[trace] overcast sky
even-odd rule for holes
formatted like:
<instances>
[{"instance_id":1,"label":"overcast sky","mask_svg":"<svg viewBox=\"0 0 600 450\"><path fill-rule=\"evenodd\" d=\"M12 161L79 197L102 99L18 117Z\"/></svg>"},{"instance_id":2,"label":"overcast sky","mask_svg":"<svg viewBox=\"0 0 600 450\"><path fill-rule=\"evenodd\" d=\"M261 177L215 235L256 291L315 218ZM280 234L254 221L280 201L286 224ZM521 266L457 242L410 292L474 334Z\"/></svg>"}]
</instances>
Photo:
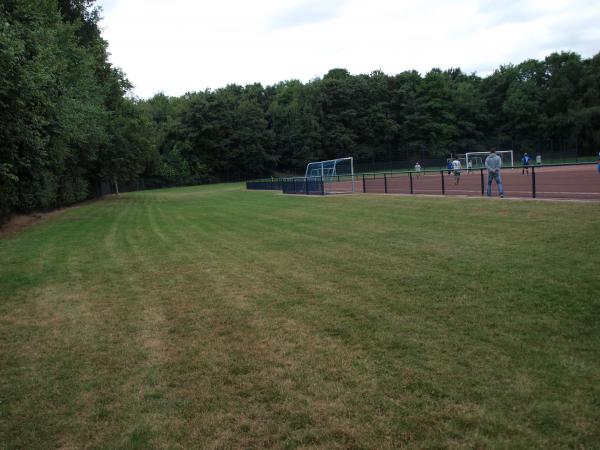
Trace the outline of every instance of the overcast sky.
<instances>
[{"instance_id":1,"label":"overcast sky","mask_svg":"<svg viewBox=\"0 0 600 450\"><path fill-rule=\"evenodd\" d=\"M97 0L103 11L103 36L109 42L110 62L123 69L135 87L135 95L146 98L158 92L178 96L187 92L219 88L231 83L244 84L258 82L268 85L291 79L306 81L324 75L330 68L344 67L354 74L381 70L390 75L414 68L424 74L434 67L446 68L455 67L484 76L502 64L517 63L530 58L541 59L553 51L572 50L586 58L600 52L600 2L589 0L455 0L276 0Z\"/></svg>"}]
</instances>

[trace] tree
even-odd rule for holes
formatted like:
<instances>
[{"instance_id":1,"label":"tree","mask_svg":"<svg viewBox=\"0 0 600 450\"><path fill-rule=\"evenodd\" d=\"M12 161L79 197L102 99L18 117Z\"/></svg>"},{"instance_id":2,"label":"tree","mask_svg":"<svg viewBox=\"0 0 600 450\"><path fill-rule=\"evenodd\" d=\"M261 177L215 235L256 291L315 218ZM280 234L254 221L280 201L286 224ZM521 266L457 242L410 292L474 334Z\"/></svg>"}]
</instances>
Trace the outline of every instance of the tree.
<instances>
[{"instance_id":1,"label":"tree","mask_svg":"<svg viewBox=\"0 0 600 450\"><path fill-rule=\"evenodd\" d=\"M112 172L121 171L120 163L129 160L128 167L139 167L144 158L141 122L132 128L132 109L125 103L124 95L131 86L119 69L112 66L107 59L107 44L101 37L98 27L99 11L91 1L22 0L2 2L0 8L0 162L0 219L15 211L51 208L80 201L94 194L94 184L100 180L107 167L116 167ZM120 149L113 148L120 139ZM141 162L131 160L136 157L141 158Z\"/></svg>"},{"instance_id":2,"label":"tree","mask_svg":"<svg viewBox=\"0 0 600 450\"><path fill-rule=\"evenodd\" d=\"M453 98L452 81L449 73L434 68L424 77L417 90L418 108L420 115L419 127L425 142L432 152L442 155L447 152L452 141L458 137L459 133L455 109L453 107Z\"/></svg>"},{"instance_id":3,"label":"tree","mask_svg":"<svg viewBox=\"0 0 600 450\"><path fill-rule=\"evenodd\" d=\"M281 171L298 171L306 166L306 161L317 160L321 154L321 133L314 85L310 84L305 86L297 80L277 84L274 97L269 107L268 114L272 120L273 140L273 146L280 156L278 166Z\"/></svg>"},{"instance_id":4,"label":"tree","mask_svg":"<svg viewBox=\"0 0 600 450\"><path fill-rule=\"evenodd\" d=\"M115 192L119 194L119 184L135 182L146 167L151 158L151 147L149 139L144 131L149 128L149 124L134 100L124 100L121 105L120 109L110 116L108 124L111 131L110 139L100 148L97 171L102 179L109 180L114 184Z\"/></svg>"}]
</instances>

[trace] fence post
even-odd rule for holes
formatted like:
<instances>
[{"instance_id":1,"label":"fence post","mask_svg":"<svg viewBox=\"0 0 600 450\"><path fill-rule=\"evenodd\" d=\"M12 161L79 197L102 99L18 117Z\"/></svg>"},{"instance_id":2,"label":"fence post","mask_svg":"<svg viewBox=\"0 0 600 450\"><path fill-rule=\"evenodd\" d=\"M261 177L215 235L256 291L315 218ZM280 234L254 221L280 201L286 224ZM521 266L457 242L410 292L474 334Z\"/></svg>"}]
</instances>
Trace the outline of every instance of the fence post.
<instances>
[{"instance_id":1,"label":"fence post","mask_svg":"<svg viewBox=\"0 0 600 450\"><path fill-rule=\"evenodd\" d=\"M442 191L442 195L445 195L445 191L444 176L444 171L442 170L440 171L441 177L441 183Z\"/></svg>"},{"instance_id":2,"label":"fence post","mask_svg":"<svg viewBox=\"0 0 600 450\"><path fill-rule=\"evenodd\" d=\"M483 168L480 169L481 181L481 195L484 196L484 181Z\"/></svg>"},{"instance_id":3,"label":"fence post","mask_svg":"<svg viewBox=\"0 0 600 450\"><path fill-rule=\"evenodd\" d=\"M532 166L532 178L531 176L532 182L532 197L535 198L536 198L536 183L535 168L536 167Z\"/></svg>"},{"instance_id":4,"label":"fence post","mask_svg":"<svg viewBox=\"0 0 600 450\"><path fill-rule=\"evenodd\" d=\"M415 193L413 191L413 185L412 172L409 172L410 188L410 192L411 194Z\"/></svg>"},{"instance_id":5,"label":"fence post","mask_svg":"<svg viewBox=\"0 0 600 450\"><path fill-rule=\"evenodd\" d=\"M366 193L366 187L365 176L363 172L362 178L363 184L362 182L363 186L363 193Z\"/></svg>"},{"instance_id":6,"label":"fence post","mask_svg":"<svg viewBox=\"0 0 600 450\"><path fill-rule=\"evenodd\" d=\"M308 179L309 178L305 177L305 194L308 195L309 195Z\"/></svg>"},{"instance_id":7,"label":"fence post","mask_svg":"<svg viewBox=\"0 0 600 450\"><path fill-rule=\"evenodd\" d=\"M323 177L320 178L321 190L321 195L323 195L324 197L325 193L324 186L324 182Z\"/></svg>"},{"instance_id":8,"label":"fence post","mask_svg":"<svg viewBox=\"0 0 600 450\"><path fill-rule=\"evenodd\" d=\"M384 175L384 193L387 193L387 178L385 172Z\"/></svg>"}]
</instances>

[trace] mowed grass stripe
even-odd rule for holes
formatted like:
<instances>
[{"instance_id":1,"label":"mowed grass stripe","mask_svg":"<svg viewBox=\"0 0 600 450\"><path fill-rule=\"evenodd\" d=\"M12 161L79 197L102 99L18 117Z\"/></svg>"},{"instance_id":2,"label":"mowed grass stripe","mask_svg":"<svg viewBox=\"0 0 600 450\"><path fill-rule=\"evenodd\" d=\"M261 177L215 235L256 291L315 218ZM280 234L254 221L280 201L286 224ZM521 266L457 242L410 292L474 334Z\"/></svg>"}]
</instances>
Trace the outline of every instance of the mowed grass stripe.
<instances>
[{"instance_id":1,"label":"mowed grass stripe","mask_svg":"<svg viewBox=\"0 0 600 450\"><path fill-rule=\"evenodd\" d=\"M441 291L444 292L448 292L446 291ZM447 295L447 294L446 293L446 295ZM460 311L459 312L460 314Z\"/></svg>"},{"instance_id":2,"label":"mowed grass stripe","mask_svg":"<svg viewBox=\"0 0 600 450\"><path fill-rule=\"evenodd\" d=\"M100 448L233 448L261 447L378 448L454 446L590 447L597 439L598 301L597 257L588 250L599 243L597 205L371 196L312 198L243 191L238 184L137 193L71 211L53 221L0 242L2 313L2 377L2 441L12 448L50 443L54 446ZM28 382L21 381L26 367L34 367ZM50 405L51 416L35 405ZM21 282L5 281L16 275Z\"/></svg>"},{"instance_id":3,"label":"mowed grass stripe","mask_svg":"<svg viewBox=\"0 0 600 450\"><path fill-rule=\"evenodd\" d=\"M225 323L212 323L210 328L213 329L222 327L225 334L236 333L239 346L229 344L227 349L219 354L225 355L226 358L233 359L231 372L236 375L243 375L251 370L256 373L266 372L262 376L268 376L268 380L260 382L261 377L256 375L257 380L252 385L252 390L274 397L270 402L272 411L266 411L267 418L270 418L270 422L277 422L272 419L273 414L289 414L301 417L303 422L311 417L305 413L294 412L303 402L298 399L294 399L290 404L295 406L289 413L287 409L282 407L276 408L277 399L281 397L280 391L288 391L285 388L277 387L276 379L269 374L272 372L273 363L271 354L262 354L265 352L256 350L261 348L260 341L265 340L269 341L273 339L271 331L257 341L256 333L259 331L253 323L258 318L252 318L252 311L237 302L237 297L242 293L229 291L229 295L235 298L222 299L219 303L218 308L226 307L229 311L230 316L233 309L243 307L243 315L236 321L229 317ZM245 401L249 404L249 410L246 414L259 417L265 415L261 401L257 406L259 406L259 411L252 412L256 407L251 405L256 402L251 398ZM294 337L298 334L298 329L295 325L286 335ZM197 250L198 245L191 244L188 248L189 254L194 254ZM222 382L224 374L216 372L217 381ZM213 342L213 345L218 345L218 348L222 348L223 343ZM203 241L202 237L191 241L200 243ZM281 343L285 342L285 335L277 340ZM192 354L187 358L188 362L195 360ZM260 324L260 328L265 327L260 318L259 320ZM224 406L229 406L227 402L219 401ZM210 385L205 379L201 385ZM197 368L190 368L192 372L197 372ZM250 361L248 358L248 353L253 356ZM247 336L251 336L252 340L248 342ZM240 333L236 332L237 327L241 329ZM230 282L235 283L239 280L230 280ZM289 374L290 370L288 369L283 372ZM229 301L225 306L222 301ZM287 378L282 381L288 384ZM229 411L227 415L233 415ZM226 255L226 251L221 253ZM238 270L237 274L242 274ZM284 370L279 367L279 371ZM198 389L203 389L200 385ZM190 235L194 236L193 231ZM258 422L255 417L254 421Z\"/></svg>"}]
</instances>

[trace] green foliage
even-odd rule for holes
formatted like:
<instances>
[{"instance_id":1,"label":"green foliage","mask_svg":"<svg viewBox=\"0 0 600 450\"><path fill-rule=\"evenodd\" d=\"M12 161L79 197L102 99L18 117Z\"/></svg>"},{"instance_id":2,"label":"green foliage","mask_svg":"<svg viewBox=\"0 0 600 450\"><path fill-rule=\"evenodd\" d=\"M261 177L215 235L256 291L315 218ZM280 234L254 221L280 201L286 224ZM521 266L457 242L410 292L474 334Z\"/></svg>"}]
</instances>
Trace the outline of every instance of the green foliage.
<instances>
[{"instance_id":1,"label":"green foliage","mask_svg":"<svg viewBox=\"0 0 600 450\"><path fill-rule=\"evenodd\" d=\"M222 89L191 94L178 98L170 98L160 94L142 104L146 114L154 121L158 132L154 135L164 164L184 168L183 160L201 165L210 179L231 179L302 171L307 161L352 155L361 160L389 160L400 154L426 150L429 155L442 157L450 153L484 150L492 145L526 151L564 149L567 141L582 154L592 154L600 145L599 125L600 91L600 55L586 61L574 53L554 53L542 61L528 60L518 65L502 66L487 78L464 74L460 69L441 70L435 68L423 76L412 70L391 77L377 70L369 75L352 75L344 68L333 69L323 76L304 84L294 79L265 88L259 85L241 86L232 85ZM175 176L187 177L187 169L176 169L168 178L171 185ZM153 172L165 179L158 169Z\"/></svg>"},{"instance_id":2,"label":"green foliage","mask_svg":"<svg viewBox=\"0 0 600 450\"><path fill-rule=\"evenodd\" d=\"M107 62L106 42L101 38L97 23L100 17L91 0L27 1L7 2L0 9L0 121L3 125L0 130L0 220L11 212L51 208L80 201L94 194L93 185L102 178L134 178L142 171L147 151L140 126L131 119L132 114L139 114L134 107L127 109L124 94L130 85L120 71Z\"/></svg>"},{"instance_id":3,"label":"green foliage","mask_svg":"<svg viewBox=\"0 0 600 450\"><path fill-rule=\"evenodd\" d=\"M182 155L189 161L192 167L208 167L212 176L221 179L238 179L248 175L257 176L275 167L276 157L273 144L274 137L266 115L266 106L262 100L264 89L259 85L242 86L231 85L213 92L203 92L192 95L182 114L181 123L182 127L181 146Z\"/></svg>"},{"instance_id":4,"label":"green foliage","mask_svg":"<svg viewBox=\"0 0 600 450\"><path fill-rule=\"evenodd\" d=\"M265 87L259 84L237 85L172 98L160 93L147 100L129 99L125 95L132 87L121 70L108 63L107 45L98 28L100 13L93 0L3 1L0 5L0 205L0 221L13 211L29 211L74 203L94 195L99 183L136 184L140 176L154 186L181 185L301 172L307 161L352 155L361 160L389 160L421 153L440 158L450 153L482 150L492 145L528 151L574 147L582 154L595 154L600 147L600 54L587 60L572 52L553 53L542 61L529 60L517 65L502 66L487 78L464 74L460 69L434 69L423 75L413 70L390 76L380 71L352 76L346 69L336 68L308 83L292 80Z\"/></svg>"},{"instance_id":5,"label":"green foliage","mask_svg":"<svg viewBox=\"0 0 600 450\"><path fill-rule=\"evenodd\" d=\"M280 158L279 163L280 167L289 168L301 167L308 160L322 159L321 134L321 127L318 112L314 107L314 102L311 101L312 91L311 86L305 86L300 82L296 80L278 84L275 88L276 94L271 103L268 111L271 121L274 134L274 146L278 150Z\"/></svg>"}]
</instances>

